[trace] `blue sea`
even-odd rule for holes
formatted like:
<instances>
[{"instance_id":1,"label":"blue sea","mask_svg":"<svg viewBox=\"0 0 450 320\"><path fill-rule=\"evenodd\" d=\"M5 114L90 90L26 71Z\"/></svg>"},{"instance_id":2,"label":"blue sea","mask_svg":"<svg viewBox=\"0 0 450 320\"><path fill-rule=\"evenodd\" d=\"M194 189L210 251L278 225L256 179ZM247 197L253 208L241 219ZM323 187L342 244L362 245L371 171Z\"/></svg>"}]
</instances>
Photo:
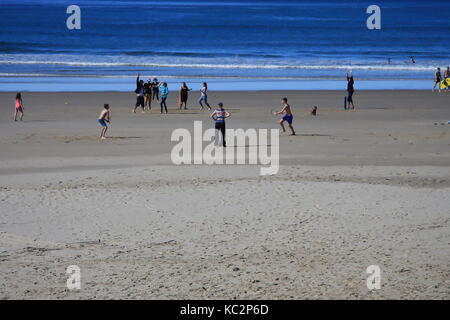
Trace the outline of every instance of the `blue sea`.
<instances>
[{"instance_id":1,"label":"blue sea","mask_svg":"<svg viewBox=\"0 0 450 320\"><path fill-rule=\"evenodd\" d=\"M104 0L8 1L0 0L0 91L48 91L133 90L135 76L139 71L145 79L156 77L175 87L183 80L194 86L205 80L209 82L211 90L268 90L345 89L345 73L351 69L355 77L357 89L432 89L434 68L450 66L450 1L342 1L338 0L296 1L255 1L251 0L197 1L108 1ZM367 7L374 3L381 8L381 30L370 30L366 27ZM67 7L74 4L81 8L81 30L70 30L66 27ZM411 55L416 63L410 62Z\"/></svg>"}]
</instances>

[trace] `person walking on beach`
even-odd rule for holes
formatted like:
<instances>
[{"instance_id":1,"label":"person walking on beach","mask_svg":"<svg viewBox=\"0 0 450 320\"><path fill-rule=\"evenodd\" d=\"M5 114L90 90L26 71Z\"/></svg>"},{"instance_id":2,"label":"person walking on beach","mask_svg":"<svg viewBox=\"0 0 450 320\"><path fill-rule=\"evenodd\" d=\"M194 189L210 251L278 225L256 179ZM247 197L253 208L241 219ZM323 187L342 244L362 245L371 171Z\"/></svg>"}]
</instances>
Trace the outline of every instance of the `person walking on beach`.
<instances>
[{"instance_id":1,"label":"person walking on beach","mask_svg":"<svg viewBox=\"0 0 450 320\"><path fill-rule=\"evenodd\" d=\"M193 89L188 88L187 84L184 82L183 82L180 89L179 94L179 102L178 102L180 110L182 109L183 103L184 105L184 109L186 110L187 108L188 92L192 90Z\"/></svg>"},{"instance_id":2,"label":"person walking on beach","mask_svg":"<svg viewBox=\"0 0 450 320\"><path fill-rule=\"evenodd\" d=\"M159 88L161 100L160 103L161 110L161 114L163 114L163 107L165 110L166 114L168 113L166 101L167 98L169 93L169 90L166 82L163 82L160 86Z\"/></svg>"},{"instance_id":3,"label":"person walking on beach","mask_svg":"<svg viewBox=\"0 0 450 320\"><path fill-rule=\"evenodd\" d=\"M155 100L155 97L158 102L159 102L159 83L157 79L158 78L154 78L151 85L152 91L152 100Z\"/></svg>"},{"instance_id":4,"label":"person walking on beach","mask_svg":"<svg viewBox=\"0 0 450 320\"><path fill-rule=\"evenodd\" d=\"M101 128L101 133L100 137L102 140L106 139L106 131L108 130L108 126L107 123L110 123L110 109L109 104L104 104L104 107L99 116L98 121L102 129Z\"/></svg>"},{"instance_id":5,"label":"person walking on beach","mask_svg":"<svg viewBox=\"0 0 450 320\"><path fill-rule=\"evenodd\" d=\"M435 79L434 86L432 91L434 92L437 84L438 87L438 91L439 93L441 92L440 85L440 84L442 80L441 71L439 67L438 67L435 72Z\"/></svg>"},{"instance_id":6,"label":"person walking on beach","mask_svg":"<svg viewBox=\"0 0 450 320\"><path fill-rule=\"evenodd\" d=\"M20 111L20 121L23 121L24 110L22 98L21 93L17 93L15 99L15 105L14 120L16 123L18 114Z\"/></svg>"},{"instance_id":7,"label":"person walking on beach","mask_svg":"<svg viewBox=\"0 0 450 320\"><path fill-rule=\"evenodd\" d=\"M231 114L224 109L223 104L224 103L220 102L219 101L218 106L211 115L211 117L215 122L215 128L216 132L215 139L215 145L219 145L219 132L220 132L222 139L222 146L226 148L226 144L225 133L226 135L225 119L231 116Z\"/></svg>"},{"instance_id":8,"label":"person walking on beach","mask_svg":"<svg viewBox=\"0 0 450 320\"><path fill-rule=\"evenodd\" d=\"M347 74L347 97L346 102L347 100L347 105L348 109L352 109L353 110L355 109L353 101L354 85L354 81L353 76L351 72L350 72L348 73ZM350 106L351 103L351 108Z\"/></svg>"},{"instance_id":9,"label":"person walking on beach","mask_svg":"<svg viewBox=\"0 0 450 320\"><path fill-rule=\"evenodd\" d=\"M447 85L446 90L446 92L449 92L450 86L450 67L448 66L444 73L444 80L445 80Z\"/></svg>"},{"instance_id":10,"label":"person walking on beach","mask_svg":"<svg viewBox=\"0 0 450 320\"><path fill-rule=\"evenodd\" d=\"M152 92L151 81L149 78L146 83L144 85L144 108L148 106L148 110L151 110L151 98Z\"/></svg>"},{"instance_id":11,"label":"person walking on beach","mask_svg":"<svg viewBox=\"0 0 450 320\"><path fill-rule=\"evenodd\" d=\"M280 111L273 113L276 115L284 115L280 121L279 121L281 128L282 126L283 133L286 132L284 124L285 120L286 122L287 120L290 130L291 128L292 134L290 135L295 136L296 134L292 125L293 120L293 116L290 105L288 104L288 100L286 97L282 98L282 108Z\"/></svg>"},{"instance_id":12,"label":"person walking on beach","mask_svg":"<svg viewBox=\"0 0 450 320\"><path fill-rule=\"evenodd\" d=\"M136 92L136 103L134 108L132 111L133 113L137 113L136 112L137 107L141 106L142 110L142 113L144 113L144 106L145 102L144 97L144 81L142 80L140 80L140 74L137 75L135 94Z\"/></svg>"},{"instance_id":13,"label":"person walking on beach","mask_svg":"<svg viewBox=\"0 0 450 320\"><path fill-rule=\"evenodd\" d=\"M204 102L208 108L208 110L211 110L211 108L207 100L207 83L205 82L203 82L202 87L200 90L201 95L198 101L198 102L201 106L201 110L205 109L204 108L202 102Z\"/></svg>"}]
</instances>

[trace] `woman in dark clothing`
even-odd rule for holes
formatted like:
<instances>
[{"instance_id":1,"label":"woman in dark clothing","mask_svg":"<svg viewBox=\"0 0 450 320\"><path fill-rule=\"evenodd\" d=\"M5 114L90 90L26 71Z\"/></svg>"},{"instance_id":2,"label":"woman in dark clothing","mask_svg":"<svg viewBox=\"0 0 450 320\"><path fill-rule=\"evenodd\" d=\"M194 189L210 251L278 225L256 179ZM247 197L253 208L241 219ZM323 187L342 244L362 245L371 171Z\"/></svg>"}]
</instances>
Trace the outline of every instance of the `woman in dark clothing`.
<instances>
[{"instance_id":1,"label":"woman in dark clothing","mask_svg":"<svg viewBox=\"0 0 450 320\"><path fill-rule=\"evenodd\" d=\"M155 100L155 97L158 102L159 100L159 85L160 85L156 78L154 78L152 84L151 83L152 91L152 100Z\"/></svg>"},{"instance_id":2,"label":"woman in dark clothing","mask_svg":"<svg viewBox=\"0 0 450 320\"><path fill-rule=\"evenodd\" d=\"M185 111L187 108L188 92L193 89L188 88L185 82L183 82L180 89L179 94L179 105L180 111L182 108L183 103Z\"/></svg>"},{"instance_id":3,"label":"woman in dark clothing","mask_svg":"<svg viewBox=\"0 0 450 320\"><path fill-rule=\"evenodd\" d=\"M348 109L352 109L353 110L355 109L352 97L354 92L354 81L353 76L351 73L347 73L347 93L348 91L347 99ZM351 103L351 108L350 106Z\"/></svg>"}]
</instances>

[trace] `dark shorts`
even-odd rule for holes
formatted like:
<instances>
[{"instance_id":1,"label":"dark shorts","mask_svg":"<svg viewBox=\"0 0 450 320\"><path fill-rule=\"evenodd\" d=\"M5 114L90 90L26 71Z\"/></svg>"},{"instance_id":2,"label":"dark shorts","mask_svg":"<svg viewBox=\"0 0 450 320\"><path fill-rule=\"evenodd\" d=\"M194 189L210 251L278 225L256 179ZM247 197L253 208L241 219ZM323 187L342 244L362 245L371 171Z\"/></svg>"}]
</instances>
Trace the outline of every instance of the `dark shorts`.
<instances>
[{"instance_id":1,"label":"dark shorts","mask_svg":"<svg viewBox=\"0 0 450 320\"><path fill-rule=\"evenodd\" d=\"M103 127L107 127L106 121L103 119L98 119L99 124Z\"/></svg>"},{"instance_id":2,"label":"dark shorts","mask_svg":"<svg viewBox=\"0 0 450 320\"><path fill-rule=\"evenodd\" d=\"M293 115L292 114L290 115L287 114L283 116L282 120L286 121L290 124L292 124L293 119Z\"/></svg>"}]
</instances>

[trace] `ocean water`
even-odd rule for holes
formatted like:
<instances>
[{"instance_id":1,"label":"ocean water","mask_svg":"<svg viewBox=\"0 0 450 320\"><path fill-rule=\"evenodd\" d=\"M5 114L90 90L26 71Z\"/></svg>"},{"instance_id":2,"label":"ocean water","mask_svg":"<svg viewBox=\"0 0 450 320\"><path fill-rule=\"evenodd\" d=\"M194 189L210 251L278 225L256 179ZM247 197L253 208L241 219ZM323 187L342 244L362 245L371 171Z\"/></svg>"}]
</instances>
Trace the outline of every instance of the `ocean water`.
<instances>
[{"instance_id":1,"label":"ocean water","mask_svg":"<svg viewBox=\"0 0 450 320\"><path fill-rule=\"evenodd\" d=\"M341 1L337 0L299 1L255 1L251 0L199 1L108 1L104 0L56 1L0 1L0 90L131 90L137 71L145 77L153 77L177 84L185 79L194 84L206 80L213 84L212 90L239 89L243 90L314 89L346 88L344 78L347 71L352 70L358 84L364 84L362 88L431 88L435 68L450 65L450 1ZM375 3L381 7L381 30L368 30L366 26L366 7ZM66 8L74 3L81 8L81 30L68 30L66 26ZM409 56L414 56L416 63L410 63Z\"/></svg>"}]
</instances>

